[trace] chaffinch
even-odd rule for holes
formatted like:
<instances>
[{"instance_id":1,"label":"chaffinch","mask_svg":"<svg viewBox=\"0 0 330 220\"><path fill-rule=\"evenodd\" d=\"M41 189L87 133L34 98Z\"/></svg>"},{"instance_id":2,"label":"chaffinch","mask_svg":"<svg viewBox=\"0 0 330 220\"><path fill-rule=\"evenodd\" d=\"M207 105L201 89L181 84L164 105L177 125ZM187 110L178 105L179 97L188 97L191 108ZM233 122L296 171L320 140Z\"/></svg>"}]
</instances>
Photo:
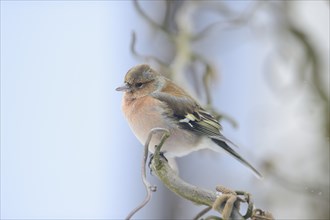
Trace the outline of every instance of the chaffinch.
<instances>
[{"instance_id":1,"label":"chaffinch","mask_svg":"<svg viewBox=\"0 0 330 220\"><path fill-rule=\"evenodd\" d=\"M124 95L122 101L122 110L132 130L141 143L145 144L150 130L157 127L168 129L170 133L170 137L165 142L162 148L164 155L167 159L184 156L194 151L207 148L216 151L224 150L253 171L257 176L261 177L261 174L232 148L234 144L219 132L222 128L218 121L209 113L202 108L190 95L177 85L156 71L146 64L142 64L134 67L129 70L125 76L124 85L115 89L118 91L124 91ZM155 145L159 144L162 134L155 134L152 139L149 146L149 151L154 154Z\"/></svg>"}]
</instances>

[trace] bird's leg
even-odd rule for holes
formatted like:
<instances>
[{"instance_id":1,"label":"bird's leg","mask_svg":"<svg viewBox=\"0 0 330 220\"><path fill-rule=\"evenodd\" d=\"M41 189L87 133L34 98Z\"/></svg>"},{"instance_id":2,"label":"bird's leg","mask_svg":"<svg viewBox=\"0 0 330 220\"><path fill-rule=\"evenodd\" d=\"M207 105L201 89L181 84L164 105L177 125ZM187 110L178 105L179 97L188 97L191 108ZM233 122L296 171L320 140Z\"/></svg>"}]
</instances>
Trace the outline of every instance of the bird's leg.
<instances>
[{"instance_id":1,"label":"bird's leg","mask_svg":"<svg viewBox=\"0 0 330 220\"><path fill-rule=\"evenodd\" d=\"M166 151L165 153L165 151L161 151L160 154L160 156L164 159L165 159L166 162L168 162L168 160L165 156Z\"/></svg>"},{"instance_id":2,"label":"bird's leg","mask_svg":"<svg viewBox=\"0 0 330 220\"><path fill-rule=\"evenodd\" d=\"M154 157L154 154L152 153L150 153L149 158L148 164L149 170L150 175L152 175L152 173L151 164Z\"/></svg>"},{"instance_id":3,"label":"bird's leg","mask_svg":"<svg viewBox=\"0 0 330 220\"><path fill-rule=\"evenodd\" d=\"M154 158L154 154L152 153L150 153L149 158L148 165L150 173L152 176L152 172L151 165L152 161ZM163 160L164 158L167 163L168 161L164 154L167 152L161 151L159 154L161 158L162 156Z\"/></svg>"}]
</instances>

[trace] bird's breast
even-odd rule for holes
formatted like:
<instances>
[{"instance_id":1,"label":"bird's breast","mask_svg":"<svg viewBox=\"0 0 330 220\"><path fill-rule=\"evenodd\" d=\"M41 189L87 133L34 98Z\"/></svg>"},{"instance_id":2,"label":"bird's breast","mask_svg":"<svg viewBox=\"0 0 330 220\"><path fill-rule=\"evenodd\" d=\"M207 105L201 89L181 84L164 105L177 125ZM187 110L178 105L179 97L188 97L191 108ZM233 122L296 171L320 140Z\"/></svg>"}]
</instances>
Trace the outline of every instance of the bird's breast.
<instances>
[{"instance_id":1,"label":"bird's breast","mask_svg":"<svg viewBox=\"0 0 330 220\"><path fill-rule=\"evenodd\" d=\"M162 152L163 151L170 157L184 156L193 151L197 150L196 146L198 143L200 138L194 134L188 131L179 128L176 122L165 115L169 112L165 112L167 107L163 102L148 96L133 100L123 100L122 107L131 129L142 145L144 145L150 132L154 128L164 128L170 131L170 137L166 140L162 148ZM159 144L161 138L163 134L161 133L153 135L153 136L149 146L149 149L153 154L155 145Z\"/></svg>"},{"instance_id":2,"label":"bird's breast","mask_svg":"<svg viewBox=\"0 0 330 220\"><path fill-rule=\"evenodd\" d=\"M139 140L143 145L146 140L151 129L158 127L169 129L169 127L164 120L163 111L161 107L163 104L159 101L148 96L147 96L133 100L125 100L124 96L122 107L131 129L135 135Z\"/></svg>"}]
</instances>

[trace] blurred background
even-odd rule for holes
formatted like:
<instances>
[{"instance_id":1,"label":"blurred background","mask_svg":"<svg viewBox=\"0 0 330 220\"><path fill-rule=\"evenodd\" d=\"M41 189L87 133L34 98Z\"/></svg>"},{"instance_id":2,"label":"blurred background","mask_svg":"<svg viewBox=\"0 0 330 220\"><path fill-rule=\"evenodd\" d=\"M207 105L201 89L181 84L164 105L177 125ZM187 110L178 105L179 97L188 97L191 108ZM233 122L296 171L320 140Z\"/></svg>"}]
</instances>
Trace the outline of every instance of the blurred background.
<instances>
[{"instance_id":1,"label":"blurred background","mask_svg":"<svg viewBox=\"0 0 330 220\"><path fill-rule=\"evenodd\" d=\"M178 160L181 177L188 182L212 190L219 184L230 188L250 192L257 207L272 213L276 219L329 219L329 1L314 1L87 1L1 1L1 219L122 219L144 199L145 191L141 178L142 147L130 130L121 112L121 94L114 90L123 83L123 78L128 69L139 63L147 63L185 88L210 111L219 116L225 135L240 146L239 152L264 174L264 180L257 179L249 170L227 155L219 155L207 150L191 154ZM192 218L203 208L178 197L164 187L154 175L147 178L159 188L149 204L133 217L137 219Z\"/></svg>"}]
</instances>

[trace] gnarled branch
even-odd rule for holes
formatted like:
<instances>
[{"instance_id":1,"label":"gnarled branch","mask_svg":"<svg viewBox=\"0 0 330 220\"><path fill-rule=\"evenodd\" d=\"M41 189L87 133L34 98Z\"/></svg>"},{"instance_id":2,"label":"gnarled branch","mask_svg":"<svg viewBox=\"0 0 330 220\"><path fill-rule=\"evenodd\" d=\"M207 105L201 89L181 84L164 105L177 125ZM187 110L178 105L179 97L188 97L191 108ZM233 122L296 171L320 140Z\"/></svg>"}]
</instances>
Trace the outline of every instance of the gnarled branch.
<instances>
[{"instance_id":1,"label":"gnarled branch","mask_svg":"<svg viewBox=\"0 0 330 220\"><path fill-rule=\"evenodd\" d=\"M168 164L166 159L161 156L161 148L166 140L170 135L169 130L162 128L155 128L150 131L144 147L144 151L142 165L142 176L143 182L147 190L147 194L143 202L131 212L126 219L132 218L134 214L144 207L151 199L151 192L156 191L156 187L151 185L146 178L146 164L147 162L149 145L153 134L163 132L163 135L158 145L156 145L156 149L150 167L155 175L162 181L167 188L181 197L200 205L205 205L209 207L205 209L197 215L195 219L200 217L212 209L217 211L222 214L223 219L247 219L252 217L256 217L258 213L264 214L264 211L256 212L252 212L253 204L251 201L250 194L240 191L233 191L223 187L217 187L215 192L213 191L201 188L188 183L181 179L177 174ZM248 202L248 211L244 216L240 214L239 210L241 202ZM243 200L240 195L245 195Z\"/></svg>"}]
</instances>

